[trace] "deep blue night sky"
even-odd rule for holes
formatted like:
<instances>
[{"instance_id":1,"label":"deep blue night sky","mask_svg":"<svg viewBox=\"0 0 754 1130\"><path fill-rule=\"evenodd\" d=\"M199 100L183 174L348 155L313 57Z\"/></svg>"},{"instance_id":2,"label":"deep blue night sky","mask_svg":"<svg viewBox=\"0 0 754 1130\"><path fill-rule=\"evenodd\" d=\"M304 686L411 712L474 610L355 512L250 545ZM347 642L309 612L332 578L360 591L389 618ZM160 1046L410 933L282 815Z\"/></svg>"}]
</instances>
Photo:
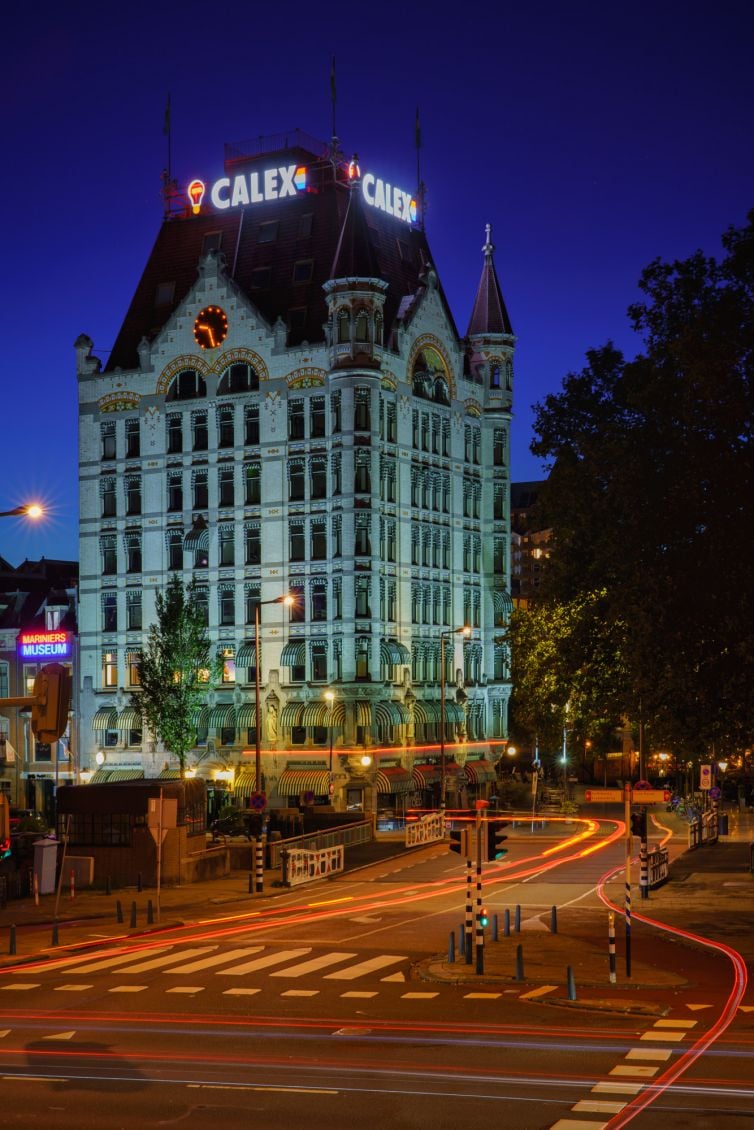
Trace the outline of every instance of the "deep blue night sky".
<instances>
[{"instance_id":1,"label":"deep blue night sky","mask_svg":"<svg viewBox=\"0 0 754 1130\"><path fill-rule=\"evenodd\" d=\"M428 187L427 235L460 332L464 333L482 263L485 222L492 222L498 272L518 340L512 478L540 478L543 470L530 454L532 403L558 388L565 373L582 367L585 350L611 338L630 355L639 348L625 316L641 270L654 258L685 257L699 247L719 255L721 233L754 206L754 69L750 63L754 13L750 0L616 4L535 2L524 5L466 2L449 18L427 0L408 5L362 5L336 0L326 6L287 0L275 4L135 1L126 6L44 2L6 19L3 71L4 151L2 480L0 510L38 496L51 507L51 519L34 529L14 518L0 521L0 555L17 565L28 555L77 559L77 401L73 341L84 331L106 359L161 222L160 175L167 161L163 122L167 91L171 92L173 173L184 184L196 174L211 180L221 172L224 143L299 128L326 141L331 133L330 59L337 57L337 129L345 154L357 150L365 166L411 190L415 185L414 114L421 107L423 177Z\"/></svg>"}]
</instances>

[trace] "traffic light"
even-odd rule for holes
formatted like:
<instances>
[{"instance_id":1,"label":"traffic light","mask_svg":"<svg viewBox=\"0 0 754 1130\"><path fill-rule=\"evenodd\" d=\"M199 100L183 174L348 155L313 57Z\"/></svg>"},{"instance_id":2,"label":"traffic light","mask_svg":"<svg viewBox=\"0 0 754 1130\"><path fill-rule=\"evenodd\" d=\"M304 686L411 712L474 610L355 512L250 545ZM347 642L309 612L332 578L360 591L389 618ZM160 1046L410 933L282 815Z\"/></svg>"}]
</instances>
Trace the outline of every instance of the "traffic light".
<instances>
[{"instance_id":1,"label":"traffic light","mask_svg":"<svg viewBox=\"0 0 754 1130\"><path fill-rule=\"evenodd\" d=\"M472 833L470 828L466 827L459 829L450 831L450 851L461 854L467 859L472 859Z\"/></svg>"},{"instance_id":2,"label":"traffic light","mask_svg":"<svg viewBox=\"0 0 754 1130\"><path fill-rule=\"evenodd\" d=\"M647 812L646 808L641 808L631 812L631 831L633 835L645 840L647 837Z\"/></svg>"},{"instance_id":3,"label":"traffic light","mask_svg":"<svg viewBox=\"0 0 754 1130\"><path fill-rule=\"evenodd\" d=\"M480 914L480 924L483 928L487 927L489 923L489 919L488 912L486 908L482 908Z\"/></svg>"},{"instance_id":4,"label":"traffic light","mask_svg":"<svg viewBox=\"0 0 754 1130\"><path fill-rule=\"evenodd\" d=\"M67 727L71 696L71 675L69 670L61 664L54 663L43 666L35 677L33 692L34 700L32 707L32 729L38 743L50 743L61 737Z\"/></svg>"},{"instance_id":5,"label":"traffic light","mask_svg":"<svg viewBox=\"0 0 754 1130\"><path fill-rule=\"evenodd\" d=\"M507 835L501 830L508 825L508 821L499 821L487 820L487 859L490 861L501 859L508 851L501 844L507 839Z\"/></svg>"}]
</instances>

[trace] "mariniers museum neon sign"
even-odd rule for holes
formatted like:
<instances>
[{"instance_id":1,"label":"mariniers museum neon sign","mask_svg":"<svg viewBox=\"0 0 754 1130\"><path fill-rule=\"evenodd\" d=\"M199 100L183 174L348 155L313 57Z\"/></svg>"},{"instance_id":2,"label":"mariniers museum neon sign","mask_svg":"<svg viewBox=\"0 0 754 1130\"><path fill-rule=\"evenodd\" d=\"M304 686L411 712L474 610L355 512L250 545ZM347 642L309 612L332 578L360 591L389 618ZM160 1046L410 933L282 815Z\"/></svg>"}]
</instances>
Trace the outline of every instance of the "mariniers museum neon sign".
<instances>
[{"instance_id":1,"label":"mariniers museum neon sign","mask_svg":"<svg viewBox=\"0 0 754 1130\"><path fill-rule=\"evenodd\" d=\"M66 658L71 657L72 637L71 632L63 631L29 630L20 633L17 643L17 648L20 658L30 660L47 659L51 657Z\"/></svg>"}]
</instances>

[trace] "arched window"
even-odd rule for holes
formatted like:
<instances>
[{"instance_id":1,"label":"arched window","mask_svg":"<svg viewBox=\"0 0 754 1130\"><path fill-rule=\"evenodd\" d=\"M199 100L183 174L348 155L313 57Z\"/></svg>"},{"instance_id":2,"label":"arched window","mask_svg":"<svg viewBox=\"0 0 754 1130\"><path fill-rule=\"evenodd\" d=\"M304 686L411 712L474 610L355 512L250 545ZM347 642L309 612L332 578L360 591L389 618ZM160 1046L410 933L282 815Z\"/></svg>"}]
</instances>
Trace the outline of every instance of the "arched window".
<instances>
[{"instance_id":1,"label":"arched window","mask_svg":"<svg viewBox=\"0 0 754 1130\"><path fill-rule=\"evenodd\" d=\"M240 393L259 390L259 377L253 367L246 363L235 363L227 368L223 373L218 383L218 395L233 393Z\"/></svg>"},{"instance_id":2,"label":"arched window","mask_svg":"<svg viewBox=\"0 0 754 1130\"><path fill-rule=\"evenodd\" d=\"M501 387L500 380L500 368L499 364L493 364L490 371L490 387L493 389L498 389Z\"/></svg>"},{"instance_id":3,"label":"arched window","mask_svg":"<svg viewBox=\"0 0 754 1130\"><path fill-rule=\"evenodd\" d=\"M195 370L187 369L178 373L171 382L166 397L167 401L187 400L206 397L206 381Z\"/></svg>"},{"instance_id":4,"label":"arched window","mask_svg":"<svg viewBox=\"0 0 754 1130\"><path fill-rule=\"evenodd\" d=\"M360 310L356 317L355 324L355 340L360 343L367 343L369 340L369 322L366 310Z\"/></svg>"},{"instance_id":5,"label":"arched window","mask_svg":"<svg viewBox=\"0 0 754 1130\"><path fill-rule=\"evenodd\" d=\"M346 308L342 308L337 315L337 337L338 343L346 343L350 342L350 317L349 312Z\"/></svg>"},{"instance_id":6,"label":"arched window","mask_svg":"<svg viewBox=\"0 0 754 1130\"><path fill-rule=\"evenodd\" d=\"M375 314L374 319L374 341L375 345L380 346L383 344L383 317L382 312L378 310Z\"/></svg>"}]
</instances>

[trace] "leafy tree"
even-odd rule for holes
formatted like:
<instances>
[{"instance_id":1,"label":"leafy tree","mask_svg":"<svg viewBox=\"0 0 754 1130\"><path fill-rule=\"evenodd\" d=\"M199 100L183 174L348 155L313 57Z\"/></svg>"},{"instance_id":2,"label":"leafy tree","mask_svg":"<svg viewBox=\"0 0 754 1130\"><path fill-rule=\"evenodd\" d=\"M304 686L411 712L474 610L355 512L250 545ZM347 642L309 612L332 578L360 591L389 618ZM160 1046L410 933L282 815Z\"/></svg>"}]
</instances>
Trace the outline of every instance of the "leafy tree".
<instances>
[{"instance_id":1,"label":"leafy tree","mask_svg":"<svg viewBox=\"0 0 754 1130\"><path fill-rule=\"evenodd\" d=\"M610 344L588 352L586 368L565 378L561 391L537 406L533 452L553 462L549 480L540 497L541 520L553 528L556 547L545 578L545 598L558 606L602 592L592 609L594 631L623 624L624 712L646 723L650 741L692 750L733 750L749 743L754 725L754 578L749 549L754 516L754 210L746 226L723 236L724 256L719 262L700 253L671 264L654 261L639 280L645 298L628 311L635 331L643 335L644 349L630 362ZM561 665L566 663L568 647L562 640L555 645Z\"/></svg>"},{"instance_id":2,"label":"leafy tree","mask_svg":"<svg viewBox=\"0 0 754 1130\"><path fill-rule=\"evenodd\" d=\"M147 643L139 659L141 690L131 694L132 705L143 714L152 730L179 760L181 777L185 772L186 755L196 742L195 712L205 699L209 684L218 677L219 661L210 654L211 647L202 613L198 606L193 582L185 588L178 577L172 577L164 593L156 593L156 622L150 625Z\"/></svg>"}]
</instances>

